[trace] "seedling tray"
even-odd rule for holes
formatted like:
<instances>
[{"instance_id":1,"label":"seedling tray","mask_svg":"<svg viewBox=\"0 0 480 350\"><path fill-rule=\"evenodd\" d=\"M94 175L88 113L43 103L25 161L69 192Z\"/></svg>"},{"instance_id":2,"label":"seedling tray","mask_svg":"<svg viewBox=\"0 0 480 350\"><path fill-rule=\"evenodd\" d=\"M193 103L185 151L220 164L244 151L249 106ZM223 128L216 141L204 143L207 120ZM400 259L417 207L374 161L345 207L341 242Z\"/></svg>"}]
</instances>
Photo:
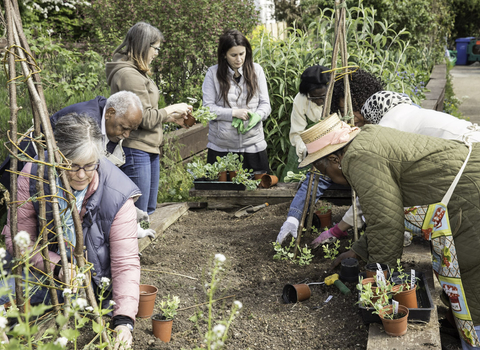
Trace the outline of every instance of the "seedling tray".
<instances>
[{"instance_id":1,"label":"seedling tray","mask_svg":"<svg viewBox=\"0 0 480 350\"><path fill-rule=\"evenodd\" d=\"M418 308L409 308L408 322L428 323L430 320L431 313L435 310L434 305L428 285L425 281L425 275L421 272L416 272L416 277L420 278L417 281L417 292L416 290ZM374 309L371 307L365 307L359 303L359 311L365 324L374 323L381 323L381 320L378 314L373 313ZM365 272L358 275L365 277ZM358 300L360 300L360 293L358 293Z\"/></svg>"},{"instance_id":2,"label":"seedling tray","mask_svg":"<svg viewBox=\"0 0 480 350\"><path fill-rule=\"evenodd\" d=\"M195 190L212 190L235 191L244 191L246 188L246 186L242 184L236 184L230 181L201 181L195 180L194 182L194 186Z\"/></svg>"}]
</instances>

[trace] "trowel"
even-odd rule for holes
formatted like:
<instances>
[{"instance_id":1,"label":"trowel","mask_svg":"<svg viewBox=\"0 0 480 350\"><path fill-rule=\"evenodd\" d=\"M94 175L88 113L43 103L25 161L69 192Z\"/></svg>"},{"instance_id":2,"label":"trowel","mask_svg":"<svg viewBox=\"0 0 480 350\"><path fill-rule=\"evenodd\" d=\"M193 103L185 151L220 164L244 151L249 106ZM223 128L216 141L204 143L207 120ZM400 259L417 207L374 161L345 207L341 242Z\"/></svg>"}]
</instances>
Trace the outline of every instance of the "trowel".
<instances>
[{"instance_id":1,"label":"trowel","mask_svg":"<svg viewBox=\"0 0 480 350\"><path fill-rule=\"evenodd\" d=\"M265 203L260 205L254 206L250 205L240 209L236 212L235 213L235 217L240 218L244 216L249 215L259 210L268 206L269 204L267 203Z\"/></svg>"}]
</instances>

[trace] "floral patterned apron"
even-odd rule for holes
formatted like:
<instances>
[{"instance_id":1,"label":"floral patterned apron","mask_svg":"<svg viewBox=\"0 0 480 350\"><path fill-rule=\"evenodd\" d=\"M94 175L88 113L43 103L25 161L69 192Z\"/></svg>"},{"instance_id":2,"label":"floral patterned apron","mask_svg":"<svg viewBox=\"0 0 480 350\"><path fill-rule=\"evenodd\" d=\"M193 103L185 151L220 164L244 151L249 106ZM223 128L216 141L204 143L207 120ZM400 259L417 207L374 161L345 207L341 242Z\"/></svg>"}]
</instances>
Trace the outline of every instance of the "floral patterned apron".
<instances>
[{"instance_id":1,"label":"floral patterned apron","mask_svg":"<svg viewBox=\"0 0 480 350\"><path fill-rule=\"evenodd\" d=\"M405 220L412 226L408 228L415 232L421 230L425 239L431 241L432 259L433 269L443 289L449 298L451 307L459 333L465 341L472 346L479 347L480 343L472 321L464 291L457 256L456 249L451 230L447 208L449 201L469 159L472 149L471 144L468 144L469 148L469 153L459 172L441 202L433 204L421 206L417 206L405 209Z\"/></svg>"}]
</instances>

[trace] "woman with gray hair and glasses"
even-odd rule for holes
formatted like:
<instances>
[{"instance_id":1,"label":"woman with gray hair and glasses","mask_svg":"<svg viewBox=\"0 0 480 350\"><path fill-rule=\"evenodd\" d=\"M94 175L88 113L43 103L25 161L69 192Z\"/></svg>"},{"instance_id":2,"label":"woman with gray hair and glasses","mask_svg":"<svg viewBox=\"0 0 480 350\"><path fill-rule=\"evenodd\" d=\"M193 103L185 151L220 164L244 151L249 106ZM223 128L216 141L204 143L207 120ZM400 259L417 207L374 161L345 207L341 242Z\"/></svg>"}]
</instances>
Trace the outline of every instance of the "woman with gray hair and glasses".
<instances>
[{"instance_id":1,"label":"woman with gray hair and glasses","mask_svg":"<svg viewBox=\"0 0 480 350\"><path fill-rule=\"evenodd\" d=\"M92 282L95 292L101 290L106 278L113 282L107 289L108 299L115 301L112 324L117 334L116 348L132 344L132 333L139 300L140 265L138 253L136 212L134 202L140 195L138 187L120 170L103 156L102 135L98 125L92 118L73 113L63 117L57 122L54 134L59 150L71 163L70 169L65 170L76 201L76 206L82 222L85 254L89 262L93 264ZM37 195L37 182L34 176L38 171L38 163L27 163L18 179L18 199L22 204L18 209L18 234L28 235L30 244L27 249L30 256L29 263L36 269L45 271L41 252L37 245L42 229L39 222L39 202L30 200ZM75 230L71 213L60 181L57 177L57 187L64 239L72 273L72 280L64 288L75 288L75 275L73 251L76 245ZM49 222L49 259L55 278L61 280L63 275L57 240L54 232L52 207L50 201L46 201L46 222ZM48 290L43 288L36 291L30 298L31 304L44 303L49 299ZM13 256L13 247L9 220L2 233L5 237L8 252ZM44 184L45 196L51 196L49 185ZM8 295L0 297L0 304L6 303L9 299ZM11 277L8 284L14 288L14 281ZM20 250L24 253L26 248Z\"/></svg>"}]
</instances>

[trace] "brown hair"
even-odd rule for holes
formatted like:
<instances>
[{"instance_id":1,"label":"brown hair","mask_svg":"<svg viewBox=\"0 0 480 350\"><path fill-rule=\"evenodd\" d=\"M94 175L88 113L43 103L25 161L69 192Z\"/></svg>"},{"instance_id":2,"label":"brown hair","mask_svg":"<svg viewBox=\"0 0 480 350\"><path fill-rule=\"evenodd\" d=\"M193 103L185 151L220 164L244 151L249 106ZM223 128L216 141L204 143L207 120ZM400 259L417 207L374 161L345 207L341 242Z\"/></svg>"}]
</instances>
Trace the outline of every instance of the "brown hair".
<instances>
[{"instance_id":1,"label":"brown hair","mask_svg":"<svg viewBox=\"0 0 480 350\"><path fill-rule=\"evenodd\" d=\"M243 74L247 87L247 98L246 102L248 103L256 93L258 88L257 79L253 63L253 57L251 45L245 36L237 30L228 30L219 38L218 53L217 51L218 63L217 78L220 85L220 95L217 99L223 98L224 102L230 107L231 107L228 101L228 92L230 88L230 82L228 79L228 70L229 66L226 57L227 52L234 46L244 46L246 50L245 60L243 66Z\"/></svg>"},{"instance_id":2,"label":"brown hair","mask_svg":"<svg viewBox=\"0 0 480 350\"><path fill-rule=\"evenodd\" d=\"M147 74L151 74L148 58L149 51L152 45L158 42L164 42L164 37L160 30L153 26L145 22L138 22L129 29L123 42L118 46L114 52L114 54L119 53L127 56L129 60L131 60L140 71Z\"/></svg>"}]
</instances>

